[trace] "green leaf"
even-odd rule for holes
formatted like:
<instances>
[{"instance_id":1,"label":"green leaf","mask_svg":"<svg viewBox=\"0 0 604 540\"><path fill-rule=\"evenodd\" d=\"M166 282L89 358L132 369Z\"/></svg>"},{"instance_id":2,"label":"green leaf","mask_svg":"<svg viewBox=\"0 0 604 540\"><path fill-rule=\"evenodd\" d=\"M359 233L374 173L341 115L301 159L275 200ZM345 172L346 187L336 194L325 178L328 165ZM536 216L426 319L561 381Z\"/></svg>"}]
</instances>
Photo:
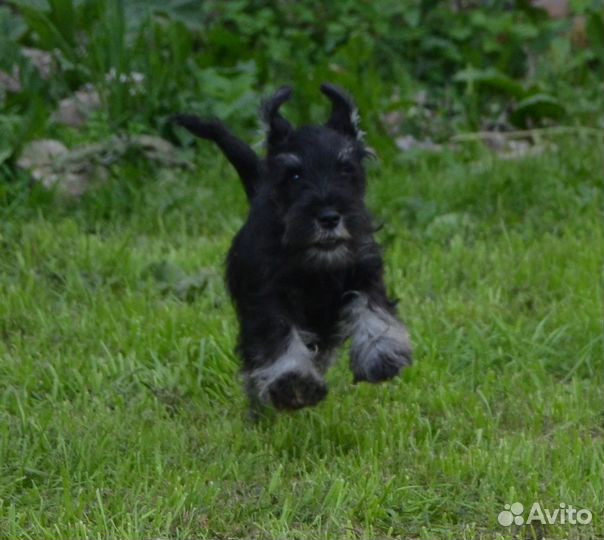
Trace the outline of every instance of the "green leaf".
<instances>
[{"instance_id":1,"label":"green leaf","mask_svg":"<svg viewBox=\"0 0 604 540\"><path fill-rule=\"evenodd\" d=\"M592 51L601 63L604 63L604 17L600 9L600 11L588 14L586 26L586 33L589 40Z\"/></svg>"},{"instance_id":2,"label":"green leaf","mask_svg":"<svg viewBox=\"0 0 604 540\"><path fill-rule=\"evenodd\" d=\"M54 24L49 15L41 10L28 7L22 6L20 10L30 29L36 33L40 41L40 46L45 50L51 51L58 48L70 61L74 62L78 59L73 45L69 41L69 36L63 35L60 29Z\"/></svg>"},{"instance_id":3,"label":"green leaf","mask_svg":"<svg viewBox=\"0 0 604 540\"><path fill-rule=\"evenodd\" d=\"M5 7L0 6L0 41L16 41L22 37L26 30L26 26L21 17L15 14Z\"/></svg>"},{"instance_id":4,"label":"green leaf","mask_svg":"<svg viewBox=\"0 0 604 540\"><path fill-rule=\"evenodd\" d=\"M506 95L514 97L518 99L524 97L526 92L523 86L518 82L501 72L495 69L483 69L467 68L456 73L453 79L456 82L464 82L469 85L490 89Z\"/></svg>"},{"instance_id":5,"label":"green leaf","mask_svg":"<svg viewBox=\"0 0 604 540\"><path fill-rule=\"evenodd\" d=\"M518 103L511 117L511 121L516 125L525 128L530 120L539 122L547 118L552 119L556 119L562 116L565 111L564 107L557 99L550 95L541 93L533 95L522 100Z\"/></svg>"}]
</instances>

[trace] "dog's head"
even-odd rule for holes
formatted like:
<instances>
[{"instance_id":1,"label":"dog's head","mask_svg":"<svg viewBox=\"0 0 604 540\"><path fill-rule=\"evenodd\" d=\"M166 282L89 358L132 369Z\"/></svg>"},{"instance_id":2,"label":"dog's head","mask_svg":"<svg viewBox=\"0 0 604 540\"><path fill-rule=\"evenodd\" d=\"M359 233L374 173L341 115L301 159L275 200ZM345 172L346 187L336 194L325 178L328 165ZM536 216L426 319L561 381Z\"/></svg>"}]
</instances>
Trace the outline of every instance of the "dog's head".
<instances>
[{"instance_id":1,"label":"dog's head","mask_svg":"<svg viewBox=\"0 0 604 540\"><path fill-rule=\"evenodd\" d=\"M291 89L285 86L264 102L262 109L263 118L267 126L267 155L264 165L264 188L269 191L274 209L283 226L282 245L306 265L316 268L341 267L351 263L371 238L372 222L364 201L366 182L363 160L369 153L362 141L357 110L351 98L334 85L324 84L320 89L331 101L332 107L329 119L324 125L295 128L280 114L279 107L291 96Z\"/></svg>"},{"instance_id":2,"label":"dog's head","mask_svg":"<svg viewBox=\"0 0 604 540\"><path fill-rule=\"evenodd\" d=\"M364 202L366 180L363 165L364 158L370 154L362 141L357 109L350 96L334 85L323 84L320 91L331 100L331 115L324 125L306 126L295 129L279 112L281 106L292 94L291 87L283 87L263 103L261 113L267 128L267 157L261 161L250 146L236 137L219 121L202 119L193 115L175 115L171 119L199 137L214 141L238 172L248 197L254 208L270 212L272 216L260 216L260 220L279 221L281 230L279 242L293 257L307 267L319 269L342 267L358 259L372 242L372 221ZM259 196L265 204L254 205Z\"/></svg>"}]
</instances>

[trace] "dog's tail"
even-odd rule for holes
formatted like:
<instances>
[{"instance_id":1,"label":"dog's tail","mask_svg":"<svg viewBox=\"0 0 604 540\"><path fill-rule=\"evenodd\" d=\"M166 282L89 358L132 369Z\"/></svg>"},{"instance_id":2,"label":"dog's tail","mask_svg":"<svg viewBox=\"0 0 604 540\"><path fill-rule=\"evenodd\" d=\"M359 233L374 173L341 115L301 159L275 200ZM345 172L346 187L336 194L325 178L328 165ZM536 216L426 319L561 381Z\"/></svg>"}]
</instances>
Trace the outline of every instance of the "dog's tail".
<instances>
[{"instance_id":1,"label":"dog's tail","mask_svg":"<svg viewBox=\"0 0 604 540\"><path fill-rule=\"evenodd\" d=\"M185 128L197 137L213 141L221 150L230 163L234 166L240 178L249 201L255 196L260 176L260 162L258 157L251 147L236 137L220 122L216 120L205 120L193 115L178 114L171 117L171 121Z\"/></svg>"}]
</instances>

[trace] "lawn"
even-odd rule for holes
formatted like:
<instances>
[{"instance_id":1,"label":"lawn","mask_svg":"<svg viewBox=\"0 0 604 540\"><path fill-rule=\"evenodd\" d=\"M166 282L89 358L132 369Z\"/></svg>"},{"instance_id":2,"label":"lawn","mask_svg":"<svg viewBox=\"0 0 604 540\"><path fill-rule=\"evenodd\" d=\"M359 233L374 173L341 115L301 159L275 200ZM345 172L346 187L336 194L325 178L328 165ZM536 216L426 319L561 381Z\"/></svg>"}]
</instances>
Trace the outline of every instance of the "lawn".
<instances>
[{"instance_id":1,"label":"lawn","mask_svg":"<svg viewBox=\"0 0 604 540\"><path fill-rule=\"evenodd\" d=\"M226 162L201 143L194 171L152 169L144 164L123 166L117 177L76 204L54 200L37 189L7 183L1 195L0 243L0 538L443 538L603 538L602 339L602 138L556 137L556 146L539 155L507 160L477 149L387 156L370 167L369 203L382 227L378 235L385 249L388 285L412 334L416 362L400 378L384 385L352 384L345 352L329 375L329 397L314 409L248 422L235 353L236 320L222 280L223 260L230 241L245 217L245 198ZM555 509L562 503L593 511L593 523L503 527L496 522L500 511L513 502Z\"/></svg>"}]
</instances>

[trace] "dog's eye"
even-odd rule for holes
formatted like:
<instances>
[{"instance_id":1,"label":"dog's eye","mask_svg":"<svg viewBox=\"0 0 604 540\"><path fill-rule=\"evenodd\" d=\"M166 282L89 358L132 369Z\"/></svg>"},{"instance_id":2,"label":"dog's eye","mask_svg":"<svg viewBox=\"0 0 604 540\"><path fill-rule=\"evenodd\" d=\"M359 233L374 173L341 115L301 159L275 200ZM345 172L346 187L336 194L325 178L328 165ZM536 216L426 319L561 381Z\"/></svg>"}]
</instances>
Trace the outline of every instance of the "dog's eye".
<instances>
[{"instance_id":1,"label":"dog's eye","mask_svg":"<svg viewBox=\"0 0 604 540\"><path fill-rule=\"evenodd\" d=\"M295 182L299 181L301 178L301 174L298 172L294 172L296 171L292 172L291 172L289 176L290 180L291 180Z\"/></svg>"}]
</instances>

